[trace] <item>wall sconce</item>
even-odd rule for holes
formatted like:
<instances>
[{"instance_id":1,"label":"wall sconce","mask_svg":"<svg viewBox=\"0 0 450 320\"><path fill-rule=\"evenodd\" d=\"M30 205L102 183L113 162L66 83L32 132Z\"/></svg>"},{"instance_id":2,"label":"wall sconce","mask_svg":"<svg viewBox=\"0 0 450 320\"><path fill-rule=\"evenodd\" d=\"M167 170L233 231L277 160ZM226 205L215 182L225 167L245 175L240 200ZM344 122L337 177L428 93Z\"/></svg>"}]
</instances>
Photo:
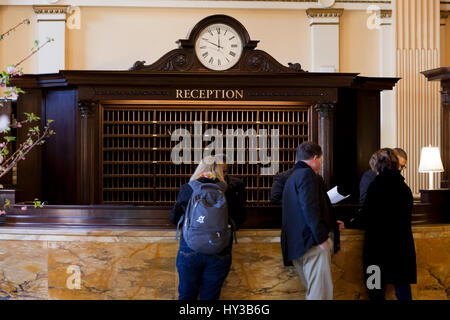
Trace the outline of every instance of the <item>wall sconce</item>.
<instances>
[{"instance_id":1,"label":"wall sconce","mask_svg":"<svg viewBox=\"0 0 450 320\"><path fill-rule=\"evenodd\" d=\"M430 146L422 148L421 153L420 162L418 171L422 173L429 173L429 190L433 190L433 172L444 172L444 170L440 155L439 147L434 147Z\"/></svg>"}]
</instances>

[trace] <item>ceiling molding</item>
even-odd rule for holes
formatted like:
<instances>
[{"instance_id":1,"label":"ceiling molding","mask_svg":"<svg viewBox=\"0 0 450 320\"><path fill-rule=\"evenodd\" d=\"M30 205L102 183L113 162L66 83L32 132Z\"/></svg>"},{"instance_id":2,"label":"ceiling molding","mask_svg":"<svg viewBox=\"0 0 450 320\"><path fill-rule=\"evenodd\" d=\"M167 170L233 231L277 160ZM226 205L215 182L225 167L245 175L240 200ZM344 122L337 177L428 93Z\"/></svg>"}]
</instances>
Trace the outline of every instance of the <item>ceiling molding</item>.
<instances>
[{"instance_id":1,"label":"ceiling molding","mask_svg":"<svg viewBox=\"0 0 450 320\"><path fill-rule=\"evenodd\" d=\"M297 0L242 0L238 1L232 0L117 0L113 1L105 0L61 0L56 2L48 0L0 0L0 5L22 6L27 5L40 6L53 4L58 6L63 5L85 7L150 7L173 8L201 8L230 9L272 9L295 10L305 10L311 8L322 8L317 1ZM392 4L390 0L336 0L332 8L336 9L355 10L367 10L370 5L376 5L382 10L392 9Z\"/></svg>"}]
</instances>

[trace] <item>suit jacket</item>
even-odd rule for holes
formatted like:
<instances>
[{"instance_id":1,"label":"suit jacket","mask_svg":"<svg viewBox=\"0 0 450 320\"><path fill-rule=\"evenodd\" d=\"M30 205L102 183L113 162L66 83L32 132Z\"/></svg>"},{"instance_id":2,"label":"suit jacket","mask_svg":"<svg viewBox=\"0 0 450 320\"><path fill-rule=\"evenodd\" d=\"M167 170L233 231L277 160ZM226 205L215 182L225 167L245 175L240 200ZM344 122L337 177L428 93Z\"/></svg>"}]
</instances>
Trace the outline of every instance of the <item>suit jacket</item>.
<instances>
[{"instance_id":1,"label":"suit jacket","mask_svg":"<svg viewBox=\"0 0 450 320\"><path fill-rule=\"evenodd\" d=\"M292 265L292 260L299 258L310 248L327 240L331 231L335 231L335 238L339 239L337 224L331 211L331 204L322 177L318 175L303 161L299 161L295 166L290 176L287 180L284 189L282 203L282 225L281 242L284 265Z\"/></svg>"},{"instance_id":2,"label":"suit jacket","mask_svg":"<svg viewBox=\"0 0 450 320\"><path fill-rule=\"evenodd\" d=\"M294 170L292 167L291 169L281 172L277 175L274 178L273 183L271 189L271 197L270 199L271 205L281 205L282 203L282 199L284 187L287 180L290 176Z\"/></svg>"},{"instance_id":3,"label":"suit jacket","mask_svg":"<svg viewBox=\"0 0 450 320\"><path fill-rule=\"evenodd\" d=\"M360 195L359 200L360 198L360 203L363 203L366 197L367 193L367 191L371 183L375 180L376 174L373 170L369 169L362 175L359 187Z\"/></svg>"}]
</instances>

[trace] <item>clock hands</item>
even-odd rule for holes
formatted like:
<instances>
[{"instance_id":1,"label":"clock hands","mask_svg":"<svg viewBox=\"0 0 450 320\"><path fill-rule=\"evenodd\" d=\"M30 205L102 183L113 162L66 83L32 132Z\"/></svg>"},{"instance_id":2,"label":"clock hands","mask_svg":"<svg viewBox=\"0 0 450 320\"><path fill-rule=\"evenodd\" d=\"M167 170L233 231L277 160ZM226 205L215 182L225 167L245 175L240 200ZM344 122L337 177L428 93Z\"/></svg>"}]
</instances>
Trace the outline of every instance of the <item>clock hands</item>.
<instances>
[{"instance_id":1,"label":"clock hands","mask_svg":"<svg viewBox=\"0 0 450 320\"><path fill-rule=\"evenodd\" d=\"M206 40L207 42L221 49L222 49L224 48L219 45L214 43L213 43L208 40ZM220 45L220 42L219 43Z\"/></svg>"},{"instance_id":2,"label":"clock hands","mask_svg":"<svg viewBox=\"0 0 450 320\"><path fill-rule=\"evenodd\" d=\"M220 44L220 29L218 29L218 51L219 49L220 47L221 49Z\"/></svg>"}]
</instances>

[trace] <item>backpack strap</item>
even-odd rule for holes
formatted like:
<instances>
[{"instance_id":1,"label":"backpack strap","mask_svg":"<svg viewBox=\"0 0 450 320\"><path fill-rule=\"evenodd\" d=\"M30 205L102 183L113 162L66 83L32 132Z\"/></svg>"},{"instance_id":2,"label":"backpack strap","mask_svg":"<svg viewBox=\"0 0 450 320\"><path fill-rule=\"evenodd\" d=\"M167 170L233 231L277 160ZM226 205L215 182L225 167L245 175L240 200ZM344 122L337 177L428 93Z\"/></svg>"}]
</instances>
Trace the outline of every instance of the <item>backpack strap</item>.
<instances>
[{"instance_id":1,"label":"backpack strap","mask_svg":"<svg viewBox=\"0 0 450 320\"><path fill-rule=\"evenodd\" d=\"M237 240L236 229L236 225L233 219L229 216L229 220L231 224L232 228L233 237L234 239L236 244L238 243Z\"/></svg>"},{"instance_id":2,"label":"backpack strap","mask_svg":"<svg viewBox=\"0 0 450 320\"><path fill-rule=\"evenodd\" d=\"M176 237L176 241L178 241L179 227L181 223L184 219L184 215L185 217L184 213L180 218L177 225Z\"/></svg>"},{"instance_id":3,"label":"backpack strap","mask_svg":"<svg viewBox=\"0 0 450 320\"><path fill-rule=\"evenodd\" d=\"M197 193L201 188L202 184L201 182L197 180L192 180L194 181L189 181L189 183L188 183L191 187L193 190L193 194Z\"/></svg>"}]
</instances>

